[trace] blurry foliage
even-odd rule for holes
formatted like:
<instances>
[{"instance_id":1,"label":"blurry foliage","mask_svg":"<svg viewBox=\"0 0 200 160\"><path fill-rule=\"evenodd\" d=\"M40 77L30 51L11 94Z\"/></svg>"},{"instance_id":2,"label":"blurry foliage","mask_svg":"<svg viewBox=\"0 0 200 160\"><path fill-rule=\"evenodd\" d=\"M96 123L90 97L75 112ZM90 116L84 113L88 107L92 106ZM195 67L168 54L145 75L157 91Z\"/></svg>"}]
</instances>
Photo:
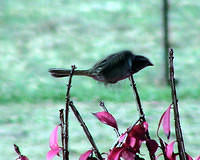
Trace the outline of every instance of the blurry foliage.
<instances>
[{"instance_id":1,"label":"blurry foliage","mask_svg":"<svg viewBox=\"0 0 200 160\"><path fill-rule=\"evenodd\" d=\"M137 84L143 100L168 100L170 97L169 89L163 86L163 64L162 60L163 52L162 46L161 17L161 2L152 1L136 1L128 0L124 1L114 0L88 0L84 1L76 0L61 0L57 1L43 0L38 1L28 0L1 0L0 5L0 82L1 86L0 91L0 102L23 101L34 102L44 100L59 100L64 99L66 81L63 79L54 79L48 75L48 68L55 67L62 67L69 68L73 63L80 69L84 69L92 66L95 62L111 53L124 49L129 49L133 51L137 54L142 54L150 58L155 65L154 67L148 68L135 76ZM198 53L200 49L199 43L200 39L200 21L199 12L200 2L186 0L180 1L176 0L171 2L170 29L171 34L170 38L175 52L175 62L176 76L179 81L179 97L184 98L194 98L196 99L200 97L200 78L199 65L200 57ZM128 79L116 85L105 87L91 79L84 77L74 77L73 83L72 96L77 99L84 101L101 99L119 101L128 101L132 99L131 90L127 88L129 84Z\"/></svg>"}]
</instances>

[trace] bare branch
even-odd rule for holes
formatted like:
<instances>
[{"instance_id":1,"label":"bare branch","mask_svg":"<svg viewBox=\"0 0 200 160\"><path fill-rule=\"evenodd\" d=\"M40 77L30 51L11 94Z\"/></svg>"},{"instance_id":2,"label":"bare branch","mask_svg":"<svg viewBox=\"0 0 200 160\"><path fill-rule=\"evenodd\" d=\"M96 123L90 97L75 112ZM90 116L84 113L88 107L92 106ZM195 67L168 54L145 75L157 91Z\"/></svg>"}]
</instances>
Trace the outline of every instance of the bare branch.
<instances>
[{"instance_id":1,"label":"bare branch","mask_svg":"<svg viewBox=\"0 0 200 160\"><path fill-rule=\"evenodd\" d=\"M95 142L88 129L81 116L78 111L74 105L72 101L71 100L69 104L74 114L82 127L85 133L93 148L96 156L99 160L103 160L103 159L95 143Z\"/></svg>"},{"instance_id":2,"label":"bare branch","mask_svg":"<svg viewBox=\"0 0 200 160\"><path fill-rule=\"evenodd\" d=\"M63 160L64 160L64 156L65 158L64 153L64 147L65 149L64 144L65 139L64 136L64 109L60 109L62 110L59 110L60 114L60 120L61 124L60 122L61 130L61 136L62 148Z\"/></svg>"},{"instance_id":3,"label":"bare branch","mask_svg":"<svg viewBox=\"0 0 200 160\"><path fill-rule=\"evenodd\" d=\"M143 111L143 110L140 99L136 86L136 84L134 80L133 75L130 76L131 85L135 94L136 99L139 113L140 115L140 120L141 122L145 122L146 121L144 112ZM149 150L149 155L151 159L151 160L155 160L155 155L151 155ZM147 139L151 139L149 133L147 129L146 135Z\"/></svg>"},{"instance_id":4,"label":"bare branch","mask_svg":"<svg viewBox=\"0 0 200 160\"><path fill-rule=\"evenodd\" d=\"M171 90L172 99L172 103L174 107L173 106L174 112L175 128L176 133L176 137L178 145L179 156L181 160L187 160L186 152L185 151L184 142L182 134L182 130L181 130L179 114L178 107L178 101L176 93L175 79L174 76L174 69L173 60L174 58L173 53L174 55L173 49L169 49L169 68L170 76L169 74Z\"/></svg>"},{"instance_id":5,"label":"bare branch","mask_svg":"<svg viewBox=\"0 0 200 160\"><path fill-rule=\"evenodd\" d=\"M67 86L66 101L65 116L64 131L64 146L63 151L64 153L63 160L69 160L68 142L69 136L68 125L69 109L70 94L70 90L71 86L72 78L75 68L76 69L75 65L70 66L72 67L71 74L70 72L69 80Z\"/></svg>"}]
</instances>

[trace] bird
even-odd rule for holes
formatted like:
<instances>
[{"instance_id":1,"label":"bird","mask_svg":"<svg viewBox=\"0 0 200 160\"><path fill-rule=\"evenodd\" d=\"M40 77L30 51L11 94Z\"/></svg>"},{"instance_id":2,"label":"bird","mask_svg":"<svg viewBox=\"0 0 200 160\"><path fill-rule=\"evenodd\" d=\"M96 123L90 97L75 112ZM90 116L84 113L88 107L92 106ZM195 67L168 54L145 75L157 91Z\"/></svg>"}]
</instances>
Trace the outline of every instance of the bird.
<instances>
[{"instance_id":1,"label":"bird","mask_svg":"<svg viewBox=\"0 0 200 160\"><path fill-rule=\"evenodd\" d=\"M75 70L73 74L74 75L83 76L87 76L92 78L98 81L103 82L106 84L110 83L111 84L116 83L119 81L127 78L148 66L153 66L153 65L149 59L141 55L136 55L131 52L132 51L127 50L123 50L112 54L97 62L94 66L89 69L85 70ZM66 77L70 75L71 71L70 69L58 68L50 68L49 71L53 77L59 78L64 77Z\"/></svg>"}]
</instances>

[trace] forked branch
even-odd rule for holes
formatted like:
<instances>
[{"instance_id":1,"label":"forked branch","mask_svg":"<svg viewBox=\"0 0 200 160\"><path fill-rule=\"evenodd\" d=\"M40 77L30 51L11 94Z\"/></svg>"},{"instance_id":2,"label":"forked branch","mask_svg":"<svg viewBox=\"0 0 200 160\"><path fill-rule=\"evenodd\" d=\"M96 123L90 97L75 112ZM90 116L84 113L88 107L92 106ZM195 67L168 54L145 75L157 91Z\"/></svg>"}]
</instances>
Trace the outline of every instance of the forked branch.
<instances>
[{"instance_id":1,"label":"forked branch","mask_svg":"<svg viewBox=\"0 0 200 160\"><path fill-rule=\"evenodd\" d=\"M70 95L70 91L72 79L73 74L75 69L76 69L75 65L70 66L72 67L72 69L70 73L69 80L67 86L66 99L65 114L64 129L64 135L63 139L64 137L63 153L64 153L63 156L63 160L69 160L69 156L68 143L69 136L68 125L69 108Z\"/></svg>"}]
</instances>

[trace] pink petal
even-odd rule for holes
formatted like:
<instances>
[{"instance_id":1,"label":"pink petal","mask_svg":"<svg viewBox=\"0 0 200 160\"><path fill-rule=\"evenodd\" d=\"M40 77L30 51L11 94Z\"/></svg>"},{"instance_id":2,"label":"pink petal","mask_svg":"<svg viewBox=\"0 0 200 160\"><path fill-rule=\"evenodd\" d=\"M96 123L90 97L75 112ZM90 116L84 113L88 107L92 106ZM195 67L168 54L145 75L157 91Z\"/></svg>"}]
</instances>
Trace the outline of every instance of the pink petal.
<instances>
[{"instance_id":1,"label":"pink petal","mask_svg":"<svg viewBox=\"0 0 200 160\"><path fill-rule=\"evenodd\" d=\"M134 148L133 147L135 146L136 142L136 138L132 137L130 137L130 144L129 142L130 147Z\"/></svg>"},{"instance_id":2,"label":"pink petal","mask_svg":"<svg viewBox=\"0 0 200 160\"><path fill-rule=\"evenodd\" d=\"M56 150L59 148L58 141L58 129L59 125L57 125L53 130L51 133L49 141L49 145L51 149Z\"/></svg>"},{"instance_id":3,"label":"pink petal","mask_svg":"<svg viewBox=\"0 0 200 160\"><path fill-rule=\"evenodd\" d=\"M93 113L93 115L97 117L101 122L110 126L118 130L118 128L117 123L115 119L109 112L103 111L101 112Z\"/></svg>"},{"instance_id":4,"label":"pink petal","mask_svg":"<svg viewBox=\"0 0 200 160\"><path fill-rule=\"evenodd\" d=\"M139 153L140 152L140 148L142 144L142 140L139 139L131 136L127 136L125 143L122 145L125 147L130 148L128 147L132 148L132 149L135 153Z\"/></svg>"},{"instance_id":5,"label":"pink petal","mask_svg":"<svg viewBox=\"0 0 200 160\"><path fill-rule=\"evenodd\" d=\"M164 131L167 136L168 140L170 136L170 114L171 104L165 112L163 118L163 123L162 123Z\"/></svg>"},{"instance_id":6,"label":"pink petal","mask_svg":"<svg viewBox=\"0 0 200 160\"><path fill-rule=\"evenodd\" d=\"M127 149L126 149L122 151L121 156L124 160L134 160L136 155L136 154Z\"/></svg>"},{"instance_id":7,"label":"pink petal","mask_svg":"<svg viewBox=\"0 0 200 160\"><path fill-rule=\"evenodd\" d=\"M162 122L164 132L167 136L168 140L170 137L170 114L171 104L163 114L160 119L157 132L158 132L159 129Z\"/></svg>"},{"instance_id":8,"label":"pink petal","mask_svg":"<svg viewBox=\"0 0 200 160\"><path fill-rule=\"evenodd\" d=\"M166 149L166 156L171 160L173 155L173 150L175 141L174 141L169 144L167 144Z\"/></svg>"},{"instance_id":9,"label":"pink petal","mask_svg":"<svg viewBox=\"0 0 200 160\"><path fill-rule=\"evenodd\" d=\"M133 149L136 153L140 153L140 148L142 144L142 140L137 140L136 138L136 142Z\"/></svg>"},{"instance_id":10,"label":"pink petal","mask_svg":"<svg viewBox=\"0 0 200 160\"><path fill-rule=\"evenodd\" d=\"M193 159L189 154L185 154L187 155L187 160L193 160Z\"/></svg>"},{"instance_id":11,"label":"pink petal","mask_svg":"<svg viewBox=\"0 0 200 160\"><path fill-rule=\"evenodd\" d=\"M108 160L120 160L119 157L120 159L120 155L123 150L123 148L121 147L117 147L119 148L113 148L110 152L108 156Z\"/></svg>"},{"instance_id":12,"label":"pink petal","mask_svg":"<svg viewBox=\"0 0 200 160\"><path fill-rule=\"evenodd\" d=\"M143 141L146 140L146 131L144 130L147 130L143 127L146 127L142 124L144 123L136 125L129 131L128 136L127 138L132 137L134 137L135 138Z\"/></svg>"},{"instance_id":13,"label":"pink petal","mask_svg":"<svg viewBox=\"0 0 200 160\"><path fill-rule=\"evenodd\" d=\"M199 156L194 159L196 160L200 160L200 154Z\"/></svg>"},{"instance_id":14,"label":"pink petal","mask_svg":"<svg viewBox=\"0 0 200 160\"><path fill-rule=\"evenodd\" d=\"M54 150L51 150L47 153L46 158L48 160L52 160L54 157L55 156L61 151L61 148L58 148Z\"/></svg>"},{"instance_id":15,"label":"pink petal","mask_svg":"<svg viewBox=\"0 0 200 160\"><path fill-rule=\"evenodd\" d=\"M158 144L155 140L149 139L146 141L146 144L151 155L152 155L156 152L158 148Z\"/></svg>"},{"instance_id":16,"label":"pink petal","mask_svg":"<svg viewBox=\"0 0 200 160\"><path fill-rule=\"evenodd\" d=\"M25 156L23 154L20 158L20 160L30 160Z\"/></svg>"},{"instance_id":17,"label":"pink petal","mask_svg":"<svg viewBox=\"0 0 200 160\"><path fill-rule=\"evenodd\" d=\"M145 130L145 133L148 129L148 124L145 120L145 122L143 122L143 126Z\"/></svg>"},{"instance_id":18,"label":"pink petal","mask_svg":"<svg viewBox=\"0 0 200 160\"><path fill-rule=\"evenodd\" d=\"M126 132L120 135L118 142L121 143L122 143L127 135L127 130Z\"/></svg>"},{"instance_id":19,"label":"pink petal","mask_svg":"<svg viewBox=\"0 0 200 160\"><path fill-rule=\"evenodd\" d=\"M89 157L93 150L89 150L84 153L82 154L81 155L79 159L80 160L87 160L88 156Z\"/></svg>"},{"instance_id":20,"label":"pink petal","mask_svg":"<svg viewBox=\"0 0 200 160\"><path fill-rule=\"evenodd\" d=\"M53 130L51 133L49 141L49 145L51 149L47 154L46 158L48 159L46 160L50 160L53 159L54 156L60 154L58 153L62 150L61 149L58 144L58 129L59 125L57 125Z\"/></svg>"}]
</instances>

